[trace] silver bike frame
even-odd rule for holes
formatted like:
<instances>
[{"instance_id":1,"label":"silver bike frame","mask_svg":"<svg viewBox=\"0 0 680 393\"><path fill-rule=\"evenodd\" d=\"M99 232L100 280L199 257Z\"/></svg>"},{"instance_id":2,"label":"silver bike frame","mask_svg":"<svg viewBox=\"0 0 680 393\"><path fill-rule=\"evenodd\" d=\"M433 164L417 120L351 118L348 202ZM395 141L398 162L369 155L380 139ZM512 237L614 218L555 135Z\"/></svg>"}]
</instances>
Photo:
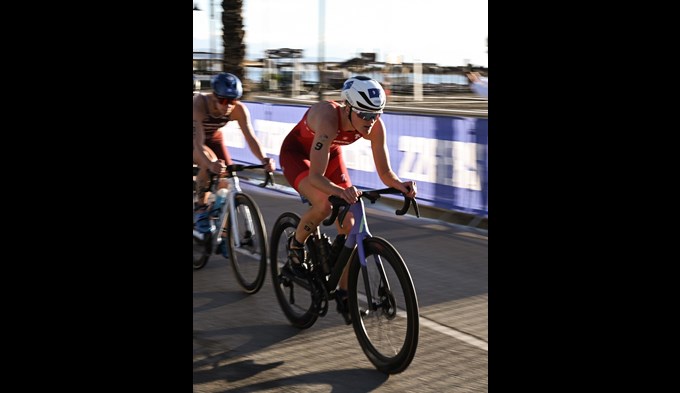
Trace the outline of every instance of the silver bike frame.
<instances>
[{"instance_id":1,"label":"silver bike frame","mask_svg":"<svg viewBox=\"0 0 680 393\"><path fill-rule=\"evenodd\" d=\"M230 224L231 236L234 241L234 247L237 248L241 247L240 238L238 232L237 219L235 209L235 199L237 194L242 193L240 186L238 177L226 177L229 184L227 190L228 192L226 201L221 208L220 214L217 221L219 224L217 227L217 232L221 234L222 228L224 227L226 214L230 211ZM252 225L252 217L249 209L243 209L242 212L245 216L246 224L252 227L246 228L252 233L256 233ZM220 243L222 240L221 236L214 236L213 243L213 247Z\"/></svg>"}]
</instances>

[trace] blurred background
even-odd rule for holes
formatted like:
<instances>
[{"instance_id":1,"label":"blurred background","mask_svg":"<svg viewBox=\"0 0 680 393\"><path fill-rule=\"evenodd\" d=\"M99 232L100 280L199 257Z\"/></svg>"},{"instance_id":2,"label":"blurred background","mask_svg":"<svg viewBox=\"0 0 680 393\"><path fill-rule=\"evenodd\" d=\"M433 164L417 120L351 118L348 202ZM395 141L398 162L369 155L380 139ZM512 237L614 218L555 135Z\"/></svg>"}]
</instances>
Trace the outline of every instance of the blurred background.
<instances>
[{"instance_id":1,"label":"blurred background","mask_svg":"<svg viewBox=\"0 0 680 393\"><path fill-rule=\"evenodd\" d=\"M488 1L430 0L411 1L401 0L285 0L193 0L193 72L203 89L209 89L210 75L224 71L236 74L244 83L244 99L276 97L306 100L339 99L342 82L350 76L367 75L381 82L389 95L388 104L427 105L431 107L486 109L487 99L472 94L465 73L473 70L488 77Z\"/></svg>"}]
</instances>

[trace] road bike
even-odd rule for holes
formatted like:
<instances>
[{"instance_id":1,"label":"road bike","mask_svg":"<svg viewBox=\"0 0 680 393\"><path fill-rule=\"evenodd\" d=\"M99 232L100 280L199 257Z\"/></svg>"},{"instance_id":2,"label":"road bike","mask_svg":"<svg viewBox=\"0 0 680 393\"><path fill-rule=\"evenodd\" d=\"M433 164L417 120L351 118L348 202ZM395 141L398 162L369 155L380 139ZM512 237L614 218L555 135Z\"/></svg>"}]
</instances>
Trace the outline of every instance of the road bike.
<instances>
[{"instance_id":1,"label":"road bike","mask_svg":"<svg viewBox=\"0 0 680 393\"><path fill-rule=\"evenodd\" d=\"M233 271L239 284L246 293L252 294L257 292L262 287L266 274L268 242L266 229L260 208L254 200L240 188L238 172L251 169L262 169L266 165L246 165L235 164L228 165L220 175L211 174L208 190L217 198L208 206L210 225L210 231L206 233L199 232L194 222L193 231L193 268L197 270L203 268L212 254L221 254L230 260ZM273 174L265 171L265 180L260 186L265 187L269 184L273 185ZM228 183L226 189L217 187L222 179ZM196 205L195 180L194 181L194 206ZM194 178L198 172L198 168L194 164Z\"/></svg>"},{"instance_id":2,"label":"road bike","mask_svg":"<svg viewBox=\"0 0 680 393\"><path fill-rule=\"evenodd\" d=\"M339 197L329 196L332 207L331 216L323 221L323 225L331 225L337 217L341 226L347 213L351 212L355 218L355 222L346 238L340 233L331 244L329 237L320 231L320 225L305 242L307 271L306 278L297 277L287 266L288 260L287 244L297 227L301 217L293 212L286 212L280 215L274 225L270 239L270 265L272 280L277 299L284 313L292 325L302 329L310 328L320 316L326 315L329 301L334 295L344 268L349 262L348 289L349 317L360 346L371 363L379 370L388 374L400 373L407 368L415 356L419 334L419 311L416 293L407 265L393 245L383 238L372 236L369 230L362 197L374 203L383 194L400 194L404 196L404 205L395 214L404 215L412 205L417 216L421 217L415 198L409 198L394 188L363 191L357 203L349 204Z\"/></svg>"}]
</instances>

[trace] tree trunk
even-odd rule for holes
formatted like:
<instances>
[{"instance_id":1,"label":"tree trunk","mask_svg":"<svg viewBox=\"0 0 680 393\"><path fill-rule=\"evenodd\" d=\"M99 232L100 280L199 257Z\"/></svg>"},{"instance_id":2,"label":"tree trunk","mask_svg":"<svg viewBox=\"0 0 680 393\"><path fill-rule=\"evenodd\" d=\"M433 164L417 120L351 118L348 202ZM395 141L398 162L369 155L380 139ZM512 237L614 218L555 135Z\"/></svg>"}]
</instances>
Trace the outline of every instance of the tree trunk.
<instances>
[{"instance_id":1,"label":"tree trunk","mask_svg":"<svg viewBox=\"0 0 680 393\"><path fill-rule=\"evenodd\" d=\"M244 36L245 34L242 14L243 0L222 0L222 19L223 29L222 33L223 47L223 51L222 68L224 72L228 72L236 75L245 83L243 63L245 56L245 51Z\"/></svg>"}]
</instances>

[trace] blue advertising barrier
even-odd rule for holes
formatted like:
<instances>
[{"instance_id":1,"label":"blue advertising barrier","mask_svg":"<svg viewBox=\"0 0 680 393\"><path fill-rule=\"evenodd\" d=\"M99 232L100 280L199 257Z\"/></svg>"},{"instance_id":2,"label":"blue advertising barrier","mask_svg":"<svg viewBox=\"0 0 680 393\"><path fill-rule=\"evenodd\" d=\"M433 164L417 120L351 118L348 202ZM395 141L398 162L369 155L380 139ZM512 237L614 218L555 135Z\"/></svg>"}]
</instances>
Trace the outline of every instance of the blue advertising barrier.
<instances>
[{"instance_id":1,"label":"blue advertising barrier","mask_svg":"<svg viewBox=\"0 0 680 393\"><path fill-rule=\"evenodd\" d=\"M386 126L388 148L392 168L402 180L414 180L418 182L418 200L421 204L488 217L488 118L481 118L395 113L385 112L382 117ZM250 102L244 102L250 111L254 130L261 143L266 155L275 158L279 170L278 158L282 141L307 110L309 106ZM375 167L370 149L370 142L361 139L350 145L342 147L345 160L353 184L359 188L369 189L385 187L375 172ZM223 129L225 142L233 159L240 162L253 163L257 161L248 147L236 122L229 122Z\"/></svg>"}]
</instances>

